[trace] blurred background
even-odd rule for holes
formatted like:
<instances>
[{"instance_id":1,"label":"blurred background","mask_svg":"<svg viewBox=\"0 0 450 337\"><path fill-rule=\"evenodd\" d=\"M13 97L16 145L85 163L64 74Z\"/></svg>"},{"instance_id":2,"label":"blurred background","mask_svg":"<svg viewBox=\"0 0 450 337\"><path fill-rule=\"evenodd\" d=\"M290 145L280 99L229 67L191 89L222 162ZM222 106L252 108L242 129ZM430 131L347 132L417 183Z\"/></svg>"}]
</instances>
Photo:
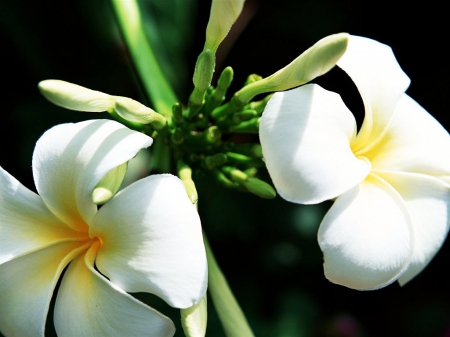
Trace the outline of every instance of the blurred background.
<instances>
[{"instance_id":1,"label":"blurred background","mask_svg":"<svg viewBox=\"0 0 450 337\"><path fill-rule=\"evenodd\" d=\"M331 283L323 276L322 255L317 243L317 228L330 203L308 206L290 204L279 197L270 201L248 194L242 194L221 189L205 177L197 181L200 198L199 205L202 222L218 261L257 336L295 337L312 336L337 337L386 336L450 336L450 294L446 272L449 265L450 247L446 243L426 269L402 289L396 283L377 291L358 292ZM0 2L1 77L0 144L0 165L30 189L35 190L31 172L31 158L35 142L45 130L59 123L80 121L91 118L108 118L107 114L92 114L67 111L50 104L38 93L37 82L46 79L61 79L111 94L130 97L152 106L146 97L121 37L109 2L105 0L91 1L22 0ZM446 13L435 0L424 2L416 7L386 0L371 2L348 0L247 0L243 15L218 53L217 73L226 66L232 66L235 71L235 80L230 92L237 91L250 73L269 75L287 64L319 39L332 33L343 32L369 37L392 46L400 65L413 81L407 92L449 130L450 124L443 120L448 113L448 52L444 51L448 36ZM163 69L170 79L181 101L185 103L192 87L192 75L196 58L203 48L205 32L211 1L179 0L141 0L148 35L157 48ZM359 121L363 119L363 106L355 87L346 75L337 68L316 81L327 89L339 92ZM135 294L140 298L172 318L177 326L177 336L183 336L179 321L179 312L151 296ZM210 301L207 336L225 336ZM50 312L47 330L48 336L55 336Z\"/></svg>"}]
</instances>

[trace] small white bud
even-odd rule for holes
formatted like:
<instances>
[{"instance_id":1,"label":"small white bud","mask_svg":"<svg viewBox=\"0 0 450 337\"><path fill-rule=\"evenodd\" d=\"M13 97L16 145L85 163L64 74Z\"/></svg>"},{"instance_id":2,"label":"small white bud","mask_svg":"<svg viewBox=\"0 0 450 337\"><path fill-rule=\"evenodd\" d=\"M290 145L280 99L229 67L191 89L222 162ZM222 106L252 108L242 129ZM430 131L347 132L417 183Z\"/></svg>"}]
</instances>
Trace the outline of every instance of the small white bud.
<instances>
[{"instance_id":1,"label":"small white bud","mask_svg":"<svg viewBox=\"0 0 450 337\"><path fill-rule=\"evenodd\" d=\"M246 86L236 93L239 101L247 103L256 95L267 92L282 91L293 88L306 83L322 75L331 70L342 56L346 50L348 42L348 33L341 33L328 36L320 40L285 67L270 76L259 81L254 82Z\"/></svg>"},{"instance_id":2,"label":"small white bud","mask_svg":"<svg viewBox=\"0 0 450 337\"><path fill-rule=\"evenodd\" d=\"M166 123L166 119L160 114L159 114L150 108L130 98L117 96L114 96L115 101L115 105L114 109L118 115L127 120L133 122L144 124L151 124L156 129L160 129L164 127Z\"/></svg>"},{"instance_id":3,"label":"small white bud","mask_svg":"<svg viewBox=\"0 0 450 337\"><path fill-rule=\"evenodd\" d=\"M69 82L58 80L44 80L39 83L38 86L43 96L51 102L57 105L71 110L93 112L101 112L106 111L114 107L114 98L107 94L89 89Z\"/></svg>"},{"instance_id":4,"label":"small white bud","mask_svg":"<svg viewBox=\"0 0 450 337\"><path fill-rule=\"evenodd\" d=\"M235 21L236 21L242 10L245 0L213 0L211 8L210 17L206 31L206 40L204 49L210 49L215 53L218 47L230 30Z\"/></svg>"}]
</instances>

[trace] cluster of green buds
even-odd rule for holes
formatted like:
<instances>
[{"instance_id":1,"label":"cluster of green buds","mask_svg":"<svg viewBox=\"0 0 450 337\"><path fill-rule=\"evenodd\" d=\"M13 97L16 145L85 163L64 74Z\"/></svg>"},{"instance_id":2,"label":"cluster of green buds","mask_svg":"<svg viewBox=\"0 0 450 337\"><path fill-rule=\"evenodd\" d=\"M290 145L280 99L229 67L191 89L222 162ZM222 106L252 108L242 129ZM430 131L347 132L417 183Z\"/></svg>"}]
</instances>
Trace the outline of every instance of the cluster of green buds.
<instances>
[{"instance_id":1,"label":"cluster of green buds","mask_svg":"<svg viewBox=\"0 0 450 337\"><path fill-rule=\"evenodd\" d=\"M169 124L170 140L179 167L192 167L194 177L206 173L213 176L218 183L227 188L250 192L262 198L273 198L276 194L272 186L258 178L258 170L264 166L261 147L256 137L236 137L236 134L258 134L260 118L272 94L254 101L255 97L272 92L290 89L308 82L330 70L346 50L348 34L335 34L327 37L319 41L284 68L265 78L255 74L249 76L242 87L226 101L227 91L233 79L233 71L229 66L221 72L215 87L210 85L214 64L214 53L209 49L204 49L197 62L194 77L194 89L190 97L188 106L184 108L181 104L175 103L173 107L173 119ZM236 139L244 139L249 141L232 141Z\"/></svg>"},{"instance_id":2,"label":"cluster of green buds","mask_svg":"<svg viewBox=\"0 0 450 337\"><path fill-rule=\"evenodd\" d=\"M194 88L186 107L177 101L173 105L171 118L167 118L148 107L130 98L110 95L58 80L47 80L39 83L39 87L43 95L54 104L73 110L97 112L106 111L114 118L132 128L146 133L153 137L160 137L171 148L178 174L184 183L191 201L195 203L198 197L193 180L206 175L212 176L221 186L239 191L249 192L263 198L273 198L277 194L272 186L259 178L260 169L265 167L262 156L262 150L257 137L261 115L273 92L287 90L308 82L330 70L346 50L348 37L346 33L332 35L320 40L285 67L265 78L255 74L249 76L241 88L226 101L227 92L233 80L233 70L229 66L222 71L215 86L210 85L215 69L215 54L220 44L241 12L244 0L213 0L210 19L206 32L206 40L204 48L197 60L193 78ZM111 177L103 185L115 185L114 189L100 187L93 198L96 203L101 203L115 193L116 186L126 170L126 168L111 173Z\"/></svg>"}]
</instances>

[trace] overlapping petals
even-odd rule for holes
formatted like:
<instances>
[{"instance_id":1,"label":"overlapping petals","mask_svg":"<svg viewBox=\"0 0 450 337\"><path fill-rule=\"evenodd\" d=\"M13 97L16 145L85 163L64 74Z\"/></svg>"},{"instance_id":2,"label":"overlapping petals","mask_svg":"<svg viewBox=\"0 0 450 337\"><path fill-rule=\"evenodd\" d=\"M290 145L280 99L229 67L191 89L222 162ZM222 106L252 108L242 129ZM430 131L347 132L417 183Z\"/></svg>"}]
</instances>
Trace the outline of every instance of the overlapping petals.
<instances>
[{"instance_id":1,"label":"overlapping petals","mask_svg":"<svg viewBox=\"0 0 450 337\"><path fill-rule=\"evenodd\" d=\"M307 204L316 203L336 197L364 179L370 170L370 163L364 158L357 158L353 153L350 146L356 135L356 123L354 117L342 101L339 95L326 91L316 85L307 85L293 90L276 94L268 103L260 124L260 140L263 147L264 160L279 194L288 201Z\"/></svg>"},{"instance_id":2,"label":"overlapping petals","mask_svg":"<svg viewBox=\"0 0 450 337\"><path fill-rule=\"evenodd\" d=\"M69 264L57 295L54 318L57 333L61 336L94 336L136 335L173 336L174 324L166 317L128 295L125 291L148 291L160 296L175 307L186 307L201 301L206 291L207 267L199 217L188 198L180 180L172 175L153 176L136 182L120 192L98 210L92 199L92 190L108 171L132 159L141 148L149 146L152 141L149 137L128 129L116 122L99 120L57 126L46 132L37 143L33 158L33 171L39 196L28 190L0 167L0 330L8 336L43 336L48 307L56 284L64 268Z\"/></svg>"},{"instance_id":3,"label":"overlapping petals","mask_svg":"<svg viewBox=\"0 0 450 337\"><path fill-rule=\"evenodd\" d=\"M75 124L63 124L49 130L38 140L33 156L33 174L37 191L50 211L68 226L77 231L87 231L87 223L92 220L97 208L92 202L91 195L94 188L103 176L112 169L130 160L141 149L151 145L152 139L145 135L131 130L116 122L96 120L98 121L87 121Z\"/></svg>"},{"instance_id":4,"label":"overlapping petals","mask_svg":"<svg viewBox=\"0 0 450 337\"><path fill-rule=\"evenodd\" d=\"M147 177L131 185L120 193L112 200L101 208L91 227L91 236L102 237L103 243L96 260L96 265L113 283L130 292L149 292L157 295L174 307L187 308L197 303L206 290L206 258L202 238L199 218L194 206L186 196L184 186L179 179L171 175L160 175Z\"/></svg>"},{"instance_id":5,"label":"overlapping petals","mask_svg":"<svg viewBox=\"0 0 450 337\"><path fill-rule=\"evenodd\" d=\"M336 64L347 73L354 82L363 100L365 108L365 118L357 139L352 145L355 151L364 146L376 143L377 139L383 135L383 133L394 113L395 108L400 98L404 93L410 84L410 80L400 67L390 47L373 40L356 36L350 36L346 52Z\"/></svg>"},{"instance_id":6,"label":"overlapping petals","mask_svg":"<svg viewBox=\"0 0 450 337\"><path fill-rule=\"evenodd\" d=\"M135 299L100 275L93 267L97 247L92 246L85 256L78 256L70 265L62 281L55 306L55 327L59 336L173 336L175 329L173 323L166 317Z\"/></svg>"},{"instance_id":7,"label":"overlapping petals","mask_svg":"<svg viewBox=\"0 0 450 337\"><path fill-rule=\"evenodd\" d=\"M438 122L404 92L409 84L409 79L402 71L389 47L369 39L351 36L347 51L338 63L354 81L364 101L365 117L361 130L355 135L354 119L338 95L315 85L308 85L283 93L276 93L269 102L263 114L260 126L261 143L268 170L280 195L288 200L300 203L318 202L337 197L336 201L323 220L318 233L318 240L324 255L325 276L333 282L357 289L377 289L397 280L403 285L418 274L430 261L441 246L448 232L450 197L448 181L450 176L450 136Z\"/></svg>"}]
</instances>

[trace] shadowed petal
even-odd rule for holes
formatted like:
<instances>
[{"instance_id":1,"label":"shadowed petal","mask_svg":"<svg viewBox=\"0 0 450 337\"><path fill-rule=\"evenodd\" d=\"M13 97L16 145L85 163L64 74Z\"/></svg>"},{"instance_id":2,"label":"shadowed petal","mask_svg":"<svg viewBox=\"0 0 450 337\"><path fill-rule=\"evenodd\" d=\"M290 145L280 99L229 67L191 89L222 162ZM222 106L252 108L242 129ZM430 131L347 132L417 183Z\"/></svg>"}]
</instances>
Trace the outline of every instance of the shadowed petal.
<instances>
[{"instance_id":1,"label":"shadowed petal","mask_svg":"<svg viewBox=\"0 0 450 337\"><path fill-rule=\"evenodd\" d=\"M440 248L445 240L449 229L450 205L450 192L449 185L439 179L425 175L418 174L387 172L376 171L378 175L390 183L399 193L402 197L404 201L411 218L414 232L414 252L409 265L405 272L398 280L401 286L408 282L425 268Z\"/></svg>"},{"instance_id":2,"label":"shadowed petal","mask_svg":"<svg viewBox=\"0 0 450 337\"><path fill-rule=\"evenodd\" d=\"M365 118L362 127L354 144L353 148L356 152L366 144L370 145L374 144L376 140L382 133L392 116L399 99L404 93L409 86L410 80L400 67L390 47L374 40L362 37L350 35L347 50L337 64L341 68L350 76L356 85L362 97L365 108Z\"/></svg>"},{"instance_id":3,"label":"shadowed petal","mask_svg":"<svg viewBox=\"0 0 450 337\"><path fill-rule=\"evenodd\" d=\"M44 336L44 331L46 319L50 301L55 286L63 269L79 250L80 242L69 242L67 243L60 243L16 259L0 266L0 330L5 336L12 337L28 337Z\"/></svg>"},{"instance_id":4,"label":"shadowed petal","mask_svg":"<svg viewBox=\"0 0 450 337\"><path fill-rule=\"evenodd\" d=\"M292 90L275 94L268 103L261 118L260 129L260 138L265 162L270 175L279 194L286 200L298 203L318 203L328 199L334 198L353 187L365 178L370 169L370 163L363 159L356 158L351 150L350 145L356 134L356 123L353 116L341 99L339 95L326 90L317 85L306 85Z\"/></svg>"},{"instance_id":5,"label":"shadowed petal","mask_svg":"<svg viewBox=\"0 0 450 337\"><path fill-rule=\"evenodd\" d=\"M207 264L199 217L195 208L188 198L183 184L179 179L171 175L153 175L137 182L124 189L100 209L93 221L90 234L101 238L103 244L96 259L96 265L100 271L121 288L129 292L149 292L157 295L174 307L184 308L189 307L199 302L206 292L207 280Z\"/></svg>"},{"instance_id":6,"label":"shadowed petal","mask_svg":"<svg viewBox=\"0 0 450 337\"><path fill-rule=\"evenodd\" d=\"M74 336L80 337L103 336L149 336L166 337L173 336L175 329L171 320L126 293L99 274L93 267L94 260L98 245L94 244L84 256L80 255L70 265L63 278L56 300L54 316L55 328L59 337Z\"/></svg>"},{"instance_id":7,"label":"shadowed petal","mask_svg":"<svg viewBox=\"0 0 450 337\"><path fill-rule=\"evenodd\" d=\"M62 240L67 240L71 238L75 240L79 237L81 233L74 232L52 214L47 208L40 197L25 187L7 172L0 167L0 248L0 264L20 256L34 251L50 245Z\"/></svg>"},{"instance_id":8,"label":"shadowed petal","mask_svg":"<svg viewBox=\"0 0 450 337\"><path fill-rule=\"evenodd\" d=\"M129 160L142 148L150 146L152 142L151 138L143 134L133 131L114 121L102 120L90 120L74 124L63 124L56 126L49 130L38 140L33 156L33 173L37 189L48 208L59 218L72 228L81 231L85 231L97 208L91 198L92 191L101 178L112 169Z\"/></svg>"},{"instance_id":9,"label":"shadowed petal","mask_svg":"<svg viewBox=\"0 0 450 337\"><path fill-rule=\"evenodd\" d=\"M371 161L374 169L382 169L392 171L400 171L439 176L444 175L450 176L450 137L447 131L426 111L415 101L405 94L403 95L396 108L395 115L384 136L380 143L369 151L363 154Z\"/></svg>"},{"instance_id":10,"label":"shadowed petal","mask_svg":"<svg viewBox=\"0 0 450 337\"><path fill-rule=\"evenodd\" d=\"M367 290L381 288L395 281L407 267L413 252L413 234L408 213L400 196L391 186L381 179L371 174L358 186L340 196L326 215L321 223L318 234L319 243L324 255L324 268L326 277L332 282L360 290Z\"/></svg>"}]
</instances>

